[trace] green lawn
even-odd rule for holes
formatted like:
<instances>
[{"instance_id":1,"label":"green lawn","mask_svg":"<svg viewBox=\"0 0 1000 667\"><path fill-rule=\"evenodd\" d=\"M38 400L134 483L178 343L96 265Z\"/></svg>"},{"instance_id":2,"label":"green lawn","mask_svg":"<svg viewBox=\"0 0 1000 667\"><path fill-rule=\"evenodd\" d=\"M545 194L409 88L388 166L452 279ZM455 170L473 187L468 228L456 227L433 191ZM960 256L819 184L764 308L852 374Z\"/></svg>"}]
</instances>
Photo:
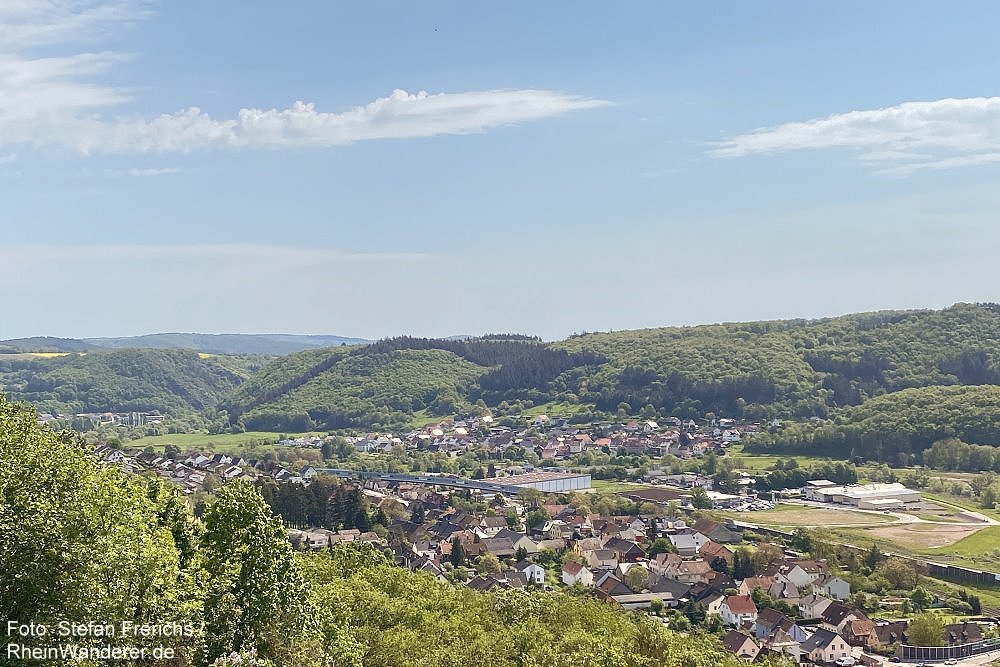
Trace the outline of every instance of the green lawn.
<instances>
[{"instance_id":1,"label":"green lawn","mask_svg":"<svg viewBox=\"0 0 1000 667\"><path fill-rule=\"evenodd\" d=\"M1000 511L979 507L973 499L959 497L948 495L942 495L929 493L922 491L922 495L924 499L947 505L949 505L985 515L995 519L1000 520Z\"/></svg>"},{"instance_id":2,"label":"green lawn","mask_svg":"<svg viewBox=\"0 0 1000 667\"><path fill-rule=\"evenodd\" d=\"M729 446L727 451L730 458L743 460L743 469L749 472L763 472L772 470L775 463L779 459L783 460L794 459L800 467L808 468L819 464L840 461L844 459L810 456L786 456L764 455L744 452L742 445L737 444Z\"/></svg>"},{"instance_id":3,"label":"green lawn","mask_svg":"<svg viewBox=\"0 0 1000 667\"><path fill-rule=\"evenodd\" d=\"M183 451L194 449L200 449L209 450L215 453L240 454L253 452L262 453L276 448L278 446L265 444L277 442L281 434L272 432L247 432L236 434L220 434L214 435L194 433L176 434L157 436L150 436L124 443L124 446L143 449L150 447L161 451L167 444L177 445ZM288 434L297 437L303 434Z\"/></svg>"},{"instance_id":4,"label":"green lawn","mask_svg":"<svg viewBox=\"0 0 1000 667\"><path fill-rule=\"evenodd\" d=\"M592 479L591 485L593 489L602 492L615 492L630 491L643 488L653 488L648 485L623 482L619 482L611 480L606 480Z\"/></svg>"},{"instance_id":5,"label":"green lawn","mask_svg":"<svg viewBox=\"0 0 1000 667\"><path fill-rule=\"evenodd\" d=\"M923 554L932 559L941 560L947 563L968 567L993 571L1000 571L1000 526L993 526L983 529L949 546L938 549L921 550Z\"/></svg>"}]
</instances>

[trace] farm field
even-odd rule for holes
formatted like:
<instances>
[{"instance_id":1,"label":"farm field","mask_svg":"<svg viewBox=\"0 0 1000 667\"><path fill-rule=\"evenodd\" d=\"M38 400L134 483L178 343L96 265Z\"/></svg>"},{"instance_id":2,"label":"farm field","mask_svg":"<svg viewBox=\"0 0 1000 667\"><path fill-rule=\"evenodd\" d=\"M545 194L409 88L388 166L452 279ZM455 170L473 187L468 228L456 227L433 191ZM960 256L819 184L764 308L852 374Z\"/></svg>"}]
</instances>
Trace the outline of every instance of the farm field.
<instances>
[{"instance_id":1,"label":"farm field","mask_svg":"<svg viewBox=\"0 0 1000 667\"><path fill-rule=\"evenodd\" d=\"M648 485L634 483L620 482L608 480L592 479L591 485L594 490L599 492L616 493L626 491L632 491L636 489L647 488L655 488Z\"/></svg>"},{"instance_id":2,"label":"farm field","mask_svg":"<svg viewBox=\"0 0 1000 667\"><path fill-rule=\"evenodd\" d=\"M750 472L763 472L772 470L776 461L781 460L795 459L799 466L805 468L824 463L839 462L844 459L809 456L781 456L756 454L744 452L742 445L736 444L730 446L727 451L727 455L733 459L740 459L742 463L740 469Z\"/></svg>"},{"instance_id":3,"label":"farm field","mask_svg":"<svg viewBox=\"0 0 1000 667\"><path fill-rule=\"evenodd\" d=\"M747 522L771 527L828 526L868 526L889 523L896 520L895 517L873 513L861 512L848 509L811 507L788 504L779 504L776 509L752 512L719 512L724 516Z\"/></svg>"},{"instance_id":4,"label":"farm field","mask_svg":"<svg viewBox=\"0 0 1000 667\"><path fill-rule=\"evenodd\" d=\"M173 444L185 451L192 449L200 449L209 450L215 453L238 454L253 452L261 453L274 449L285 449L274 444L283 434L272 432L246 432L237 434L219 434L215 435L194 433L172 434L157 436L150 436L128 442L123 446L142 449L149 447L160 450L168 444ZM288 434L297 437L310 434Z\"/></svg>"}]
</instances>

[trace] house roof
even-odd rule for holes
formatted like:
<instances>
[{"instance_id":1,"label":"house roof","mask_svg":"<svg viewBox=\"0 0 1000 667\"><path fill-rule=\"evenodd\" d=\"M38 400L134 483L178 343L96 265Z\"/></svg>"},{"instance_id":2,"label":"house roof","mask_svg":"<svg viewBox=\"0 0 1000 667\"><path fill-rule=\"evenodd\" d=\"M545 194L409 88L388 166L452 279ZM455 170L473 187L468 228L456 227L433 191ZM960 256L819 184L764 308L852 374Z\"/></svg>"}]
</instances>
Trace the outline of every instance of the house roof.
<instances>
[{"instance_id":1,"label":"house roof","mask_svg":"<svg viewBox=\"0 0 1000 667\"><path fill-rule=\"evenodd\" d=\"M575 576L584 570L584 566L574 561L567 561L563 563L562 571L571 575L571 576Z\"/></svg>"},{"instance_id":2,"label":"house roof","mask_svg":"<svg viewBox=\"0 0 1000 667\"><path fill-rule=\"evenodd\" d=\"M841 637L836 633L824 628L816 628L813 633L806 641L801 644L801 649L803 653L808 653L814 650L825 648L832 642Z\"/></svg>"},{"instance_id":3,"label":"house roof","mask_svg":"<svg viewBox=\"0 0 1000 667\"><path fill-rule=\"evenodd\" d=\"M751 615L757 613L757 609L752 599L749 595L736 595L734 596L727 596L724 604L729 608L732 613L740 615Z\"/></svg>"},{"instance_id":4,"label":"house roof","mask_svg":"<svg viewBox=\"0 0 1000 667\"><path fill-rule=\"evenodd\" d=\"M746 635L735 630L729 630L722 638L722 644L726 651L739 655L746 655L753 658L759 651L759 647L753 639ZM752 648L747 652L748 645Z\"/></svg>"}]
</instances>

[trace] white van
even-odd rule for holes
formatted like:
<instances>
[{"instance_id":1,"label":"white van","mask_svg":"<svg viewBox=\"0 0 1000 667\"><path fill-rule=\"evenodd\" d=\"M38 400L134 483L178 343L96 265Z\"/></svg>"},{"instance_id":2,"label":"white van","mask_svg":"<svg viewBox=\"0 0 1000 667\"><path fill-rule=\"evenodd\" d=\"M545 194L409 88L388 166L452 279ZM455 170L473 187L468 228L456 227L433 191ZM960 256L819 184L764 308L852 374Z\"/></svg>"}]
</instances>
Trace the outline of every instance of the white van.
<instances>
[{"instance_id":1,"label":"white van","mask_svg":"<svg viewBox=\"0 0 1000 667\"><path fill-rule=\"evenodd\" d=\"M835 664L839 667L853 667L856 663L855 657L850 656L846 656L836 659Z\"/></svg>"}]
</instances>

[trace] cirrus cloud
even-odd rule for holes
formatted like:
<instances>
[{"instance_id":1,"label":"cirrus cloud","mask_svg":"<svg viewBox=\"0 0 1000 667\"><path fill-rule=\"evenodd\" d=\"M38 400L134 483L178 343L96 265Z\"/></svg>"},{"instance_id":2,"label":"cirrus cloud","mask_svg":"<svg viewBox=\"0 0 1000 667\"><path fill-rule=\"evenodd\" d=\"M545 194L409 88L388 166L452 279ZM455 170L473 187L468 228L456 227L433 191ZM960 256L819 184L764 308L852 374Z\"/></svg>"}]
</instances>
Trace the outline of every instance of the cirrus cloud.
<instances>
[{"instance_id":1,"label":"cirrus cloud","mask_svg":"<svg viewBox=\"0 0 1000 667\"><path fill-rule=\"evenodd\" d=\"M929 101L908 102L884 108L835 114L824 118L784 124L734 136L715 145L709 152L716 157L739 157L754 154L769 154L792 151L842 148L855 150L859 158L883 173L903 175L919 170L958 168L1000 161L1000 97L978 97Z\"/></svg>"},{"instance_id":2,"label":"cirrus cloud","mask_svg":"<svg viewBox=\"0 0 1000 667\"><path fill-rule=\"evenodd\" d=\"M147 4L139 0L11 0L0 5L0 148L53 148L85 154L178 153L217 149L328 147L375 139L394 139L476 133L495 128L608 105L605 101L557 91L526 89L432 93L398 90L364 105L341 111L325 111L300 100L283 109L242 108L231 117L214 118L195 106L150 118L117 114L115 109L133 100L131 92L99 82L102 75L128 56L113 52L79 52L43 57L30 55L35 47L67 47L83 34L94 41L149 13Z\"/></svg>"}]
</instances>

